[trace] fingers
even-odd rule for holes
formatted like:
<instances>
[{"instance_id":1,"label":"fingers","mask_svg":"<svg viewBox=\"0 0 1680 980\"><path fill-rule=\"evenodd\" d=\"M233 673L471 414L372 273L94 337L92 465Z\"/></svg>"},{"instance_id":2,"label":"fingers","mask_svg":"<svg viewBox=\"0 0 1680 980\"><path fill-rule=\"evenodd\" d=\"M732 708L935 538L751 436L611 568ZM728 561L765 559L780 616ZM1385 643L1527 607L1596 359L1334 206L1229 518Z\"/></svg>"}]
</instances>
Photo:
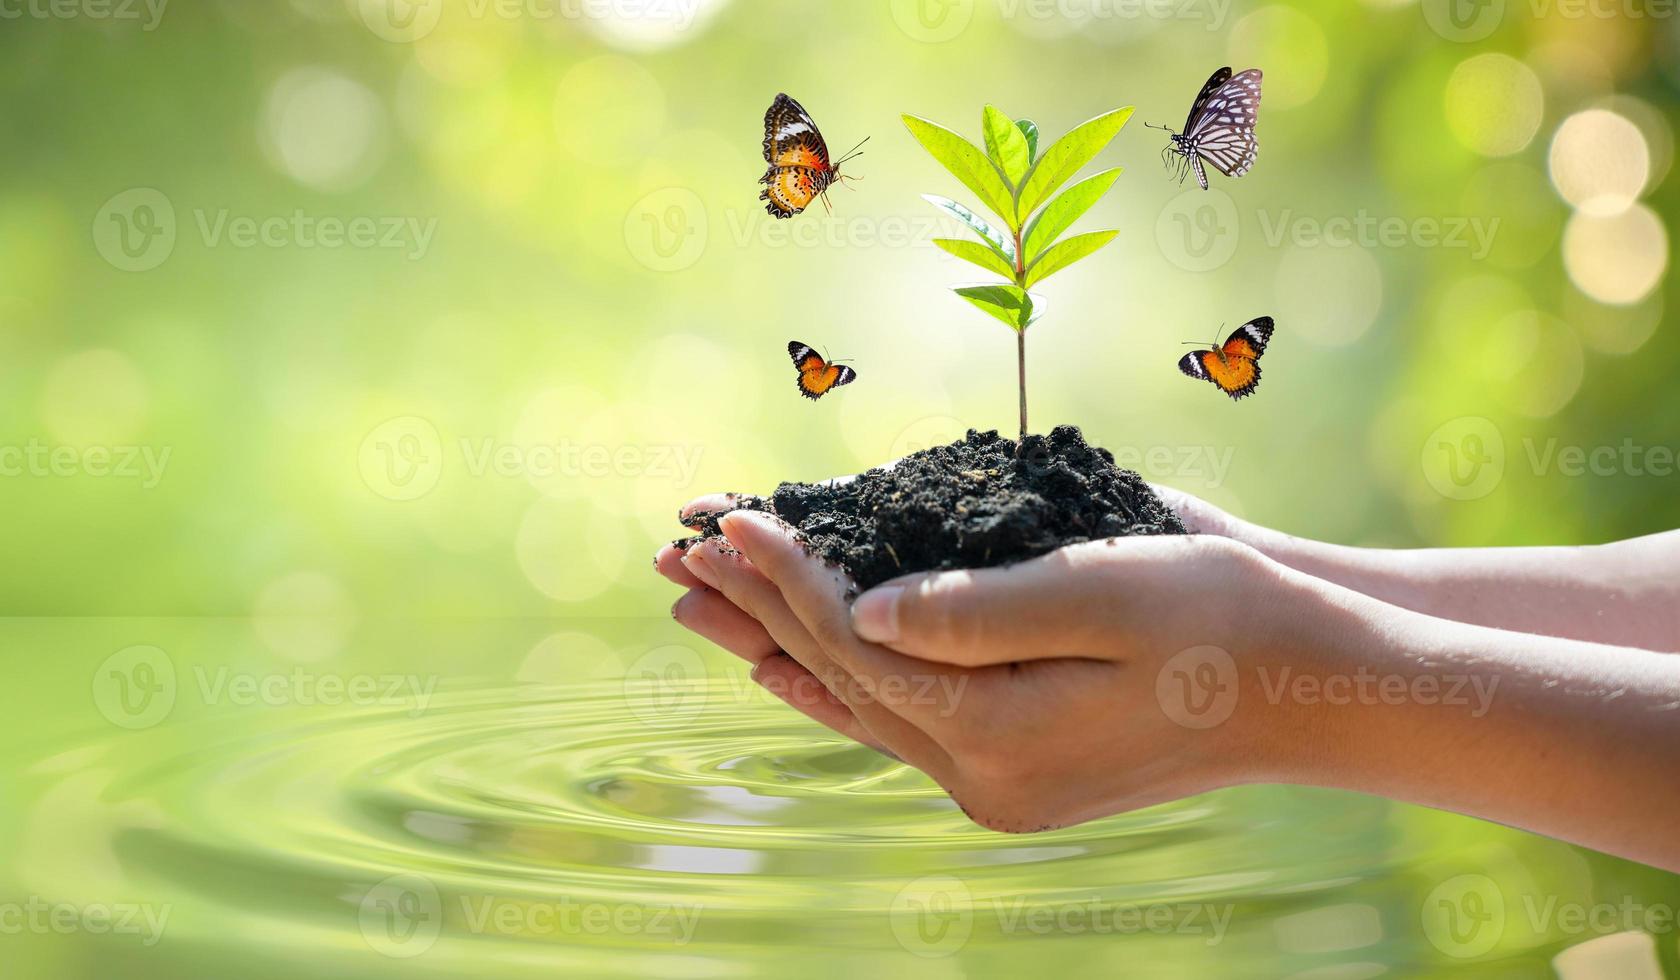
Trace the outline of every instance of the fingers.
<instances>
[{"instance_id":1,"label":"fingers","mask_svg":"<svg viewBox=\"0 0 1680 980\"><path fill-rule=\"evenodd\" d=\"M685 550L668 543L659 549L655 556L654 565L656 571L673 583L686 589L704 588L704 583L694 576L681 562Z\"/></svg>"},{"instance_id":2,"label":"fingers","mask_svg":"<svg viewBox=\"0 0 1680 980\"><path fill-rule=\"evenodd\" d=\"M952 706L927 692L944 681L961 687L963 671L940 668L860 640L852 630L847 600L853 584L842 572L809 555L790 527L769 515L743 512L727 516L719 525L725 534L776 588L783 601L811 637L863 690L924 730L930 730L938 718L947 717Z\"/></svg>"},{"instance_id":3,"label":"fingers","mask_svg":"<svg viewBox=\"0 0 1680 980\"><path fill-rule=\"evenodd\" d=\"M800 712L838 733L890 756L891 752L862 725L849 707L832 693L809 671L788 655L778 652L761 661L753 668L751 676L754 682Z\"/></svg>"},{"instance_id":4,"label":"fingers","mask_svg":"<svg viewBox=\"0 0 1680 980\"><path fill-rule=\"evenodd\" d=\"M778 646L761 624L742 611L721 594L696 582L697 586L678 599L672 609L673 616L679 624L754 665L780 652Z\"/></svg>"},{"instance_id":5,"label":"fingers","mask_svg":"<svg viewBox=\"0 0 1680 980\"><path fill-rule=\"evenodd\" d=\"M780 648L819 679L825 687L850 708L866 730L903 760L936 776L948 768L949 758L917 725L897 714L872 692L880 688L861 682L834 660L788 604L778 587L743 555L726 553L713 541L703 542L690 549L687 564L703 579L714 579L717 590L762 625Z\"/></svg>"},{"instance_id":6,"label":"fingers","mask_svg":"<svg viewBox=\"0 0 1680 980\"><path fill-rule=\"evenodd\" d=\"M697 515L709 513L719 513L736 509L747 495L735 493L716 493L701 496L684 505L679 512L679 522L693 530L696 525L695 519Z\"/></svg>"},{"instance_id":7,"label":"fingers","mask_svg":"<svg viewBox=\"0 0 1680 980\"><path fill-rule=\"evenodd\" d=\"M1164 536L1078 544L1018 565L912 576L886 583L858 597L851 610L851 626L860 637L921 659L969 667L1051 658L1102 658L1115 647L1113 632L1152 612L1147 597L1156 593L1163 568L1188 553L1187 536ZM1219 595L1209 592L1207 602L1216 604Z\"/></svg>"}]
</instances>

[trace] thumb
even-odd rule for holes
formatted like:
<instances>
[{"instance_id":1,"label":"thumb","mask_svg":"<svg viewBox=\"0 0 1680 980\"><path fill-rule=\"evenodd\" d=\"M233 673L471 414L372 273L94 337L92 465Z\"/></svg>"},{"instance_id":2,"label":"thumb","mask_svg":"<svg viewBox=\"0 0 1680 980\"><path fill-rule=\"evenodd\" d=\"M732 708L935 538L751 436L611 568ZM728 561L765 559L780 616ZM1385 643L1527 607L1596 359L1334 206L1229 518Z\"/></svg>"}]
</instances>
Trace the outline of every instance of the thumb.
<instances>
[{"instance_id":1,"label":"thumb","mask_svg":"<svg viewBox=\"0 0 1680 980\"><path fill-rule=\"evenodd\" d=\"M1070 657L1100 658L1111 644L1104 641L1123 590L1108 569L1083 546L1065 549L1012 567L932 573L896 579L862 594L851 607L852 629L860 637L916 658L968 667L1036 659Z\"/></svg>"}]
</instances>

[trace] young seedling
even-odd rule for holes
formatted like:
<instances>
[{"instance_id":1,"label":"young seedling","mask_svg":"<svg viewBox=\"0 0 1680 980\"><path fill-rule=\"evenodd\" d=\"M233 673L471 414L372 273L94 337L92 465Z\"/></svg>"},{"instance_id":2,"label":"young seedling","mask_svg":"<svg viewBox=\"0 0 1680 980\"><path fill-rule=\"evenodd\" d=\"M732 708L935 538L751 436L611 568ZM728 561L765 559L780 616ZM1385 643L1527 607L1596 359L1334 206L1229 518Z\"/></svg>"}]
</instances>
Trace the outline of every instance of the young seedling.
<instances>
[{"instance_id":1,"label":"young seedling","mask_svg":"<svg viewBox=\"0 0 1680 980\"><path fill-rule=\"evenodd\" d=\"M1083 179L1052 200L1052 195L1111 142L1132 114L1131 106L1114 110L1079 125L1040 154L1038 127L1028 119L1014 120L990 104L983 109L984 152L957 133L915 115L902 116L907 128L928 152L970 190L1002 223L1001 229L970 208L942 196L924 195L926 199L973 231L981 240L935 239L936 246L1001 277L1007 282L953 287L957 294L1017 332L1021 436L1028 432L1025 350L1025 332L1042 314L1044 303L1030 288L1109 243L1119 232L1112 230L1085 233L1056 240L1109 190L1122 170L1118 166Z\"/></svg>"}]
</instances>

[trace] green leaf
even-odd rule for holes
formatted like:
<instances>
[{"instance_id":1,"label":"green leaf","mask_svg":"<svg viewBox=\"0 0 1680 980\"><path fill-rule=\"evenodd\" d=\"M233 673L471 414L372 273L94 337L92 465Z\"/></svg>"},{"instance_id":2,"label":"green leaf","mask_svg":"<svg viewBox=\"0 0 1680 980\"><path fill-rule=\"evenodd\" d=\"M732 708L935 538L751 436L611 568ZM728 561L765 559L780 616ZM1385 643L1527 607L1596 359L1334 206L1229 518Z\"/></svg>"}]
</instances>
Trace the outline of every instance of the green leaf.
<instances>
[{"instance_id":1,"label":"green leaf","mask_svg":"<svg viewBox=\"0 0 1680 980\"><path fill-rule=\"evenodd\" d=\"M1031 153L1025 136L1004 113L993 106L987 104L983 111L983 126L986 148L989 157L1003 173L1011 188L1018 186L1031 164Z\"/></svg>"},{"instance_id":2,"label":"green leaf","mask_svg":"<svg viewBox=\"0 0 1680 980\"><path fill-rule=\"evenodd\" d=\"M1039 130L1035 123L1027 119L1016 120L1015 126L1020 130L1027 141L1029 154L1029 163L1035 161L1037 156L1039 137Z\"/></svg>"},{"instance_id":3,"label":"green leaf","mask_svg":"<svg viewBox=\"0 0 1680 980\"><path fill-rule=\"evenodd\" d=\"M1011 281L1015 280L1015 270L1012 264L1007 262L994 251L983 244L967 240L949 239L933 239L934 244L948 253L970 262Z\"/></svg>"},{"instance_id":4,"label":"green leaf","mask_svg":"<svg viewBox=\"0 0 1680 980\"><path fill-rule=\"evenodd\" d=\"M1016 254L1012 237L991 225L983 218L957 202L935 195L923 195L924 199L952 216L979 235L983 242L1012 268L1016 263ZM1010 279L1015 278L1012 272L1007 274Z\"/></svg>"},{"instance_id":5,"label":"green leaf","mask_svg":"<svg viewBox=\"0 0 1680 980\"><path fill-rule=\"evenodd\" d=\"M910 132L934 158L980 198L982 203L1008 222L1014 222L1015 210L1013 193L1006 185L996 166L974 145L959 135L930 121L905 114L903 120Z\"/></svg>"},{"instance_id":6,"label":"green leaf","mask_svg":"<svg viewBox=\"0 0 1680 980\"><path fill-rule=\"evenodd\" d=\"M1108 191L1123 170L1117 167L1098 173L1075 184L1040 211L1027 225L1023 241L1023 250L1030 261L1037 257Z\"/></svg>"},{"instance_id":7,"label":"green leaf","mask_svg":"<svg viewBox=\"0 0 1680 980\"><path fill-rule=\"evenodd\" d=\"M1133 107L1124 107L1094 118L1078 126L1049 147L1032 167L1023 184L1017 205L1019 215L1029 215L1048 200L1051 195L1110 143L1131 116Z\"/></svg>"},{"instance_id":8,"label":"green leaf","mask_svg":"<svg viewBox=\"0 0 1680 980\"><path fill-rule=\"evenodd\" d=\"M1078 235L1060 242L1045 252L1028 270L1024 283L1029 287L1046 279L1050 276L1098 250L1118 235L1118 231L1109 230Z\"/></svg>"},{"instance_id":9,"label":"green leaf","mask_svg":"<svg viewBox=\"0 0 1680 980\"><path fill-rule=\"evenodd\" d=\"M1023 289L1012 285L996 284L958 287L953 290L974 305L1017 331L1023 330L1035 320L1033 297Z\"/></svg>"}]
</instances>

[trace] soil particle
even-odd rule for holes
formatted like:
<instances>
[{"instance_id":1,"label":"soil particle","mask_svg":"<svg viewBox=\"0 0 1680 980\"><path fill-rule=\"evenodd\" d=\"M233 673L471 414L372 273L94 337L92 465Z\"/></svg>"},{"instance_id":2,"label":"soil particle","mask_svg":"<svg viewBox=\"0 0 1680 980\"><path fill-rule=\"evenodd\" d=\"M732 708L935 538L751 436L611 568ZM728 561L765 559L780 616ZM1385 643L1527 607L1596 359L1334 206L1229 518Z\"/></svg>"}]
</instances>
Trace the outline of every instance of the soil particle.
<instances>
[{"instance_id":1,"label":"soil particle","mask_svg":"<svg viewBox=\"0 0 1680 980\"><path fill-rule=\"evenodd\" d=\"M850 481L818 484L783 483L769 499L743 496L733 501L734 508L770 511L799 528L811 553L845 569L863 590L907 573L1004 565L1033 558L1070 544L1121 536L1189 533L1181 522L1137 473L1117 468L1109 451L1088 445L1076 427L1060 426L1046 436L1028 435L1022 444L993 432L970 431L962 441L912 454L888 469L872 469ZM701 537L718 534L719 512L693 514L685 523L699 535L676 544L681 548Z\"/></svg>"}]
</instances>

